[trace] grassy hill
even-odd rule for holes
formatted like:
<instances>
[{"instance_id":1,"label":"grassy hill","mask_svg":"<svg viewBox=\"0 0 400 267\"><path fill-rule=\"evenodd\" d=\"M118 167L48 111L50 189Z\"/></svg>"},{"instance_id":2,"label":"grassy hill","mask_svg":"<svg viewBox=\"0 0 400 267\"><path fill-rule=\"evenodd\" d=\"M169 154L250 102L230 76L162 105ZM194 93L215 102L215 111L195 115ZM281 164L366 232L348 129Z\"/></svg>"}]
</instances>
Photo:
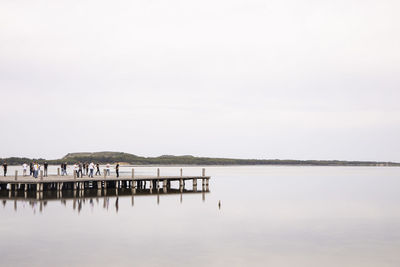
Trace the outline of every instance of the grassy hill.
<instances>
[{"instance_id":1,"label":"grassy hill","mask_svg":"<svg viewBox=\"0 0 400 267\"><path fill-rule=\"evenodd\" d=\"M155 157L143 157L132 154L120 152L114 152L106 151L104 152L90 152L70 153L60 159L54 160L37 159L21 158L15 157L3 159L0 158L0 163L5 161L10 165L17 165L33 161L37 161L42 162L46 161L50 164L60 164L64 162L71 164L78 162L93 162L102 164L111 163L122 162L134 165L286 165L319 166L400 166L400 163L388 162L362 161L349 161L327 160L290 160L268 159L244 159L222 158L196 157L189 155L180 156L166 155Z\"/></svg>"}]
</instances>

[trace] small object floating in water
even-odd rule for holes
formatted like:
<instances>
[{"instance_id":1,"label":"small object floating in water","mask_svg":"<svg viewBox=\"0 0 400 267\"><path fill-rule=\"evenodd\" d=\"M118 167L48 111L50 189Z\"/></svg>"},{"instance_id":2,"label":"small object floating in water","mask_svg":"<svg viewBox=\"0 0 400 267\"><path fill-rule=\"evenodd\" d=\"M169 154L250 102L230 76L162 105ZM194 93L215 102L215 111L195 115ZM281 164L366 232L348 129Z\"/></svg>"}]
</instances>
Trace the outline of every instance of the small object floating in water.
<instances>
[{"instance_id":1,"label":"small object floating in water","mask_svg":"<svg viewBox=\"0 0 400 267\"><path fill-rule=\"evenodd\" d=\"M218 206L220 210L221 207L221 201L219 199Z\"/></svg>"}]
</instances>

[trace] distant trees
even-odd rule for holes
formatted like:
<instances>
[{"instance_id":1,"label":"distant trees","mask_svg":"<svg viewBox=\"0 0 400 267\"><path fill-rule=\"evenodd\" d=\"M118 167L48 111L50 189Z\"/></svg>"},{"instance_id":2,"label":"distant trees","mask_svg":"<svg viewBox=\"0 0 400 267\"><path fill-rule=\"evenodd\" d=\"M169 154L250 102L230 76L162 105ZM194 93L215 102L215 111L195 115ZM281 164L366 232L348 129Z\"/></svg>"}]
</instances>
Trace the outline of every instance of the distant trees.
<instances>
[{"instance_id":1,"label":"distant trees","mask_svg":"<svg viewBox=\"0 0 400 267\"><path fill-rule=\"evenodd\" d=\"M78 162L94 162L102 164L110 163L123 162L134 165L288 165L323 166L379 166L383 165L396 166L400 166L400 163L387 162L359 161L315 160L290 160L268 159L270 160L246 159L218 158L196 157L190 155L184 156L179 156L165 155L158 157L142 157L131 154L118 152L97 152L95 153L70 153L61 159L53 160L47 160L49 164L60 164L66 162L70 164ZM42 165L46 160L44 158L35 159L14 157L8 158L0 158L0 163L5 161L10 165L20 165L24 163L28 163L33 161L37 161Z\"/></svg>"}]
</instances>

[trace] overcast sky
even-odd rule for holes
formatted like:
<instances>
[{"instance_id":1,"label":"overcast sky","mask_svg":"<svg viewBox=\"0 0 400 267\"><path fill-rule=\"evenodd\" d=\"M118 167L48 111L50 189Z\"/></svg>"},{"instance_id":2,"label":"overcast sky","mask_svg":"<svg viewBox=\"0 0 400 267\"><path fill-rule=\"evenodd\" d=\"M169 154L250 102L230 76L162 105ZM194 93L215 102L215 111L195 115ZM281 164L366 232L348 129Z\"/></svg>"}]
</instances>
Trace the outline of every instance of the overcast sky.
<instances>
[{"instance_id":1,"label":"overcast sky","mask_svg":"<svg viewBox=\"0 0 400 267\"><path fill-rule=\"evenodd\" d=\"M249 158L375 160L400 161L400 15L400 0L271 0L265 1L243 0L162 1L156 0L89 0L42 1L2 0L0 4L0 157L15 156L58 158L69 152L90 151L120 151L147 156L157 156L165 154Z\"/></svg>"}]
</instances>

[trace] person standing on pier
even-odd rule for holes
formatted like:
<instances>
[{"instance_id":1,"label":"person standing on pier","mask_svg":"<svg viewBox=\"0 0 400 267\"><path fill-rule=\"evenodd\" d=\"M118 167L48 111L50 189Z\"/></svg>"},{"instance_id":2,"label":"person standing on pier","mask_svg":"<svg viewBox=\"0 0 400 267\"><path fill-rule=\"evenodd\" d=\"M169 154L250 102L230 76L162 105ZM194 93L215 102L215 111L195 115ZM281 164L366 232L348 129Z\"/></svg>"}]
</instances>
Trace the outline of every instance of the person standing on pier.
<instances>
[{"instance_id":1,"label":"person standing on pier","mask_svg":"<svg viewBox=\"0 0 400 267\"><path fill-rule=\"evenodd\" d=\"M80 173L80 177L83 177L83 164L80 162L79 161L78 168L78 172ZM78 176L79 178L79 175Z\"/></svg>"},{"instance_id":2,"label":"person standing on pier","mask_svg":"<svg viewBox=\"0 0 400 267\"><path fill-rule=\"evenodd\" d=\"M106 166L106 172L109 177L110 175L110 164L107 163Z\"/></svg>"},{"instance_id":3,"label":"person standing on pier","mask_svg":"<svg viewBox=\"0 0 400 267\"><path fill-rule=\"evenodd\" d=\"M46 162L44 162L44 176L47 177L48 175L48 163Z\"/></svg>"},{"instance_id":4,"label":"person standing on pier","mask_svg":"<svg viewBox=\"0 0 400 267\"><path fill-rule=\"evenodd\" d=\"M95 163L91 162L88 167L89 169L89 177L93 178L94 168L94 164Z\"/></svg>"},{"instance_id":5,"label":"person standing on pier","mask_svg":"<svg viewBox=\"0 0 400 267\"><path fill-rule=\"evenodd\" d=\"M100 170L100 166L98 162L96 165L96 171L95 175L98 176L96 175L101 175Z\"/></svg>"},{"instance_id":6,"label":"person standing on pier","mask_svg":"<svg viewBox=\"0 0 400 267\"><path fill-rule=\"evenodd\" d=\"M89 175L89 163L85 163L85 169L86 175Z\"/></svg>"},{"instance_id":7,"label":"person standing on pier","mask_svg":"<svg viewBox=\"0 0 400 267\"><path fill-rule=\"evenodd\" d=\"M79 178L79 169L78 164L74 164L73 166L73 170L76 175L77 178Z\"/></svg>"},{"instance_id":8,"label":"person standing on pier","mask_svg":"<svg viewBox=\"0 0 400 267\"><path fill-rule=\"evenodd\" d=\"M8 166L6 162L4 162L2 166L3 166L4 176L6 176L7 172L7 166Z\"/></svg>"},{"instance_id":9,"label":"person standing on pier","mask_svg":"<svg viewBox=\"0 0 400 267\"><path fill-rule=\"evenodd\" d=\"M33 165L33 175L35 179L38 178L38 174L40 167L38 163L36 161Z\"/></svg>"},{"instance_id":10,"label":"person standing on pier","mask_svg":"<svg viewBox=\"0 0 400 267\"><path fill-rule=\"evenodd\" d=\"M117 163L115 168L116 172L116 177L119 178L119 163Z\"/></svg>"},{"instance_id":11,"label":"person standing on pier","mask_svg":"<svg viewBox=\"0 0 400 267\"><path fill-rule=\"evenodd\" d=\"M30 166L29 164L30 168L30 176L34 175L33 174L33 170L34 172L33 167L33 162L30 162Z\"/></svg>"},{"instance_id":12,"label":"person standing on pier","mask_svg":"<svg viewBox=\"0 0 400 267\"><path fill-rule=\"evenodd\" d=\"M23 176L25 177L27 173L27 169L28 165L25 163L23 165Z\"/></svg>"},{"instance_id":13,"label":"person standing on pier","mask_svg":"<svg viewBox=\"0 0 400 267\"><path fill-rule=\"evenodd\" d=\"M64 165L64 173L67 177L68 174L67 173L67 162L65 162Z\"/></svg>"}]
</instances>

